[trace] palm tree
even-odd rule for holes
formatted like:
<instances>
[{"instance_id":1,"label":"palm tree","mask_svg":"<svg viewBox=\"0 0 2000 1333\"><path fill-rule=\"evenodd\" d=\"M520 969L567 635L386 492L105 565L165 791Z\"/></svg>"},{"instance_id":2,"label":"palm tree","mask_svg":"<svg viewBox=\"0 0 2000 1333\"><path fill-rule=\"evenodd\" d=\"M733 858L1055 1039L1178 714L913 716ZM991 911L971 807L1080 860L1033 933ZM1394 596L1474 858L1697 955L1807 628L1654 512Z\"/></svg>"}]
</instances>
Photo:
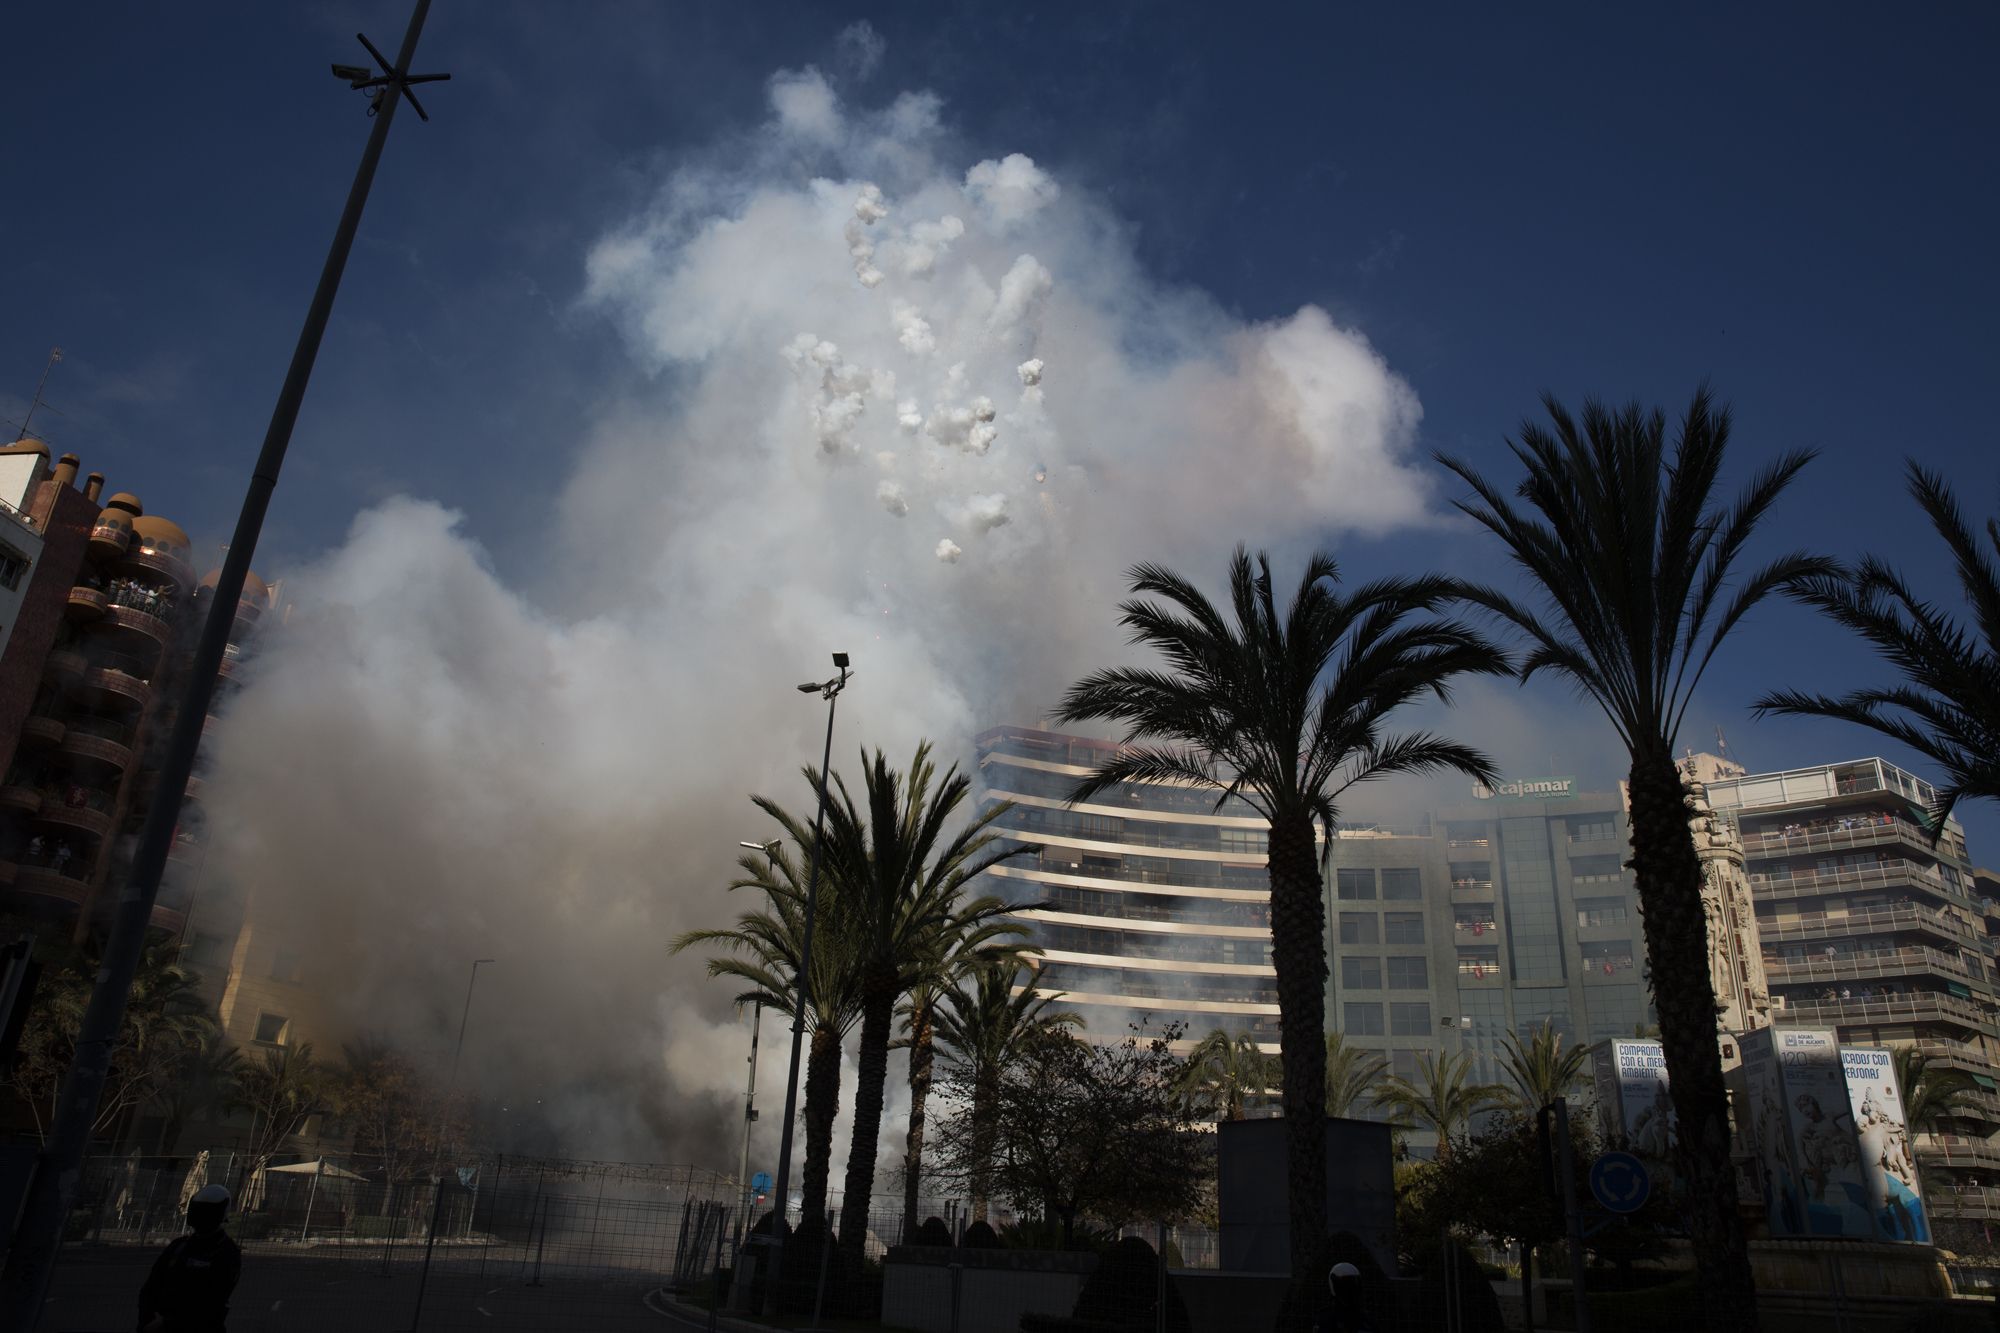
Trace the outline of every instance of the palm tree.
<instances>
[{"instance_id":1,"label":"palm tree","mask_svg":"<svg viewBox=\"0 0 2000 1333\"><path fill-rule=\"evenodd\" d=\"M1385 736L1384 723L1397 708L1427 696L1447 699L1451 682L1467 672L1502 674L1510 668L1503 652L1464 624L1423 616L1454 597L1456 582L1438 577L1383 579L1341 594L1337 564L1325 553L1312 556L1286 610L1275 605L1269 559L1237 547L1230 565L1231 624L1192 583L1165 567L1141 564L1129 573L1134 597L1119 607L1122 624L1166 659L1166 669L1112 668L1074 684L1058 713L1063 722L1114 720L1128 728L1128 744L1075 788L1072 804L1127 782L1169 782L1217 791L1217 808L1238 795L1268 822L1273 957L1280 1006L1292 1281L1279 1322L1284 1329L1306 1329L1325 1305L1326 1173L1324 1142L1326 926L1315 826L1333 834L1338 796L1355 783L1390 774L1446 770L1491 777L1492 763L1473 748L1427 733Z\"/></svg>"},{"instance_id":2,"label":"palm tree","mask_svg":"<svg viewBox=\"0 0 2000 1333\"><path fill-rule=\"evenodd\" d=\"M725 951L708 958L707 975L732 978L746 986L735 998L738 1004L756 1004L788 1016L796 1011L809 868L794 857L794 849L811 848L812 828L767 798L753 795L753 802L780 825L786 836L773 855L745 855L737 861L740 876L728 887L757 889L765 895L765 907L740 914L734 929L686 931L670 944L672 953L711 944ZM810 1035L802 1112L805 1131L804 1156L800 1176L802 1231L818 1227L825 1219L834 1124L838 1109L841 1048L861 1009L850 916L839 884L822 875L817 898L810 983L806 988L806 1023ZM783 1219L788 1201L776 1200L776 1217ZM818 775L807 769L808 780L816 783Z\"/></svg>"},{"instance_id":3,"label":"palm tree","mask_svg":"<svg viewBox=\"0 0 2000 1333\"><path fill-rule=\"evenodd\" d=\"M1547 671L1566 678L1603 710L1628 750L1632 859L1644 920L1649 967L1679 1130L1679 1163L1690 1204L1690 1231L1712 1328L1749 1330L1757 1325L1754 1289L1730 1161L1726 1095L1719 1060L1699 862L1689 823L1690 809L1674 750L1684 713L1718 648L1745 615L1776 590L1831 569L1830 562L1794 552L1754 571L1731 591L1731 578L1750 536L1811 455L1791 452L1760 472L1730 507L1721 507L1715 493L1730 434L1730 416L1704 386L1694 394L1669 457L1664 414L1634 405L1614 411L1592 400L1577 419L1552 396L1543 398L1554 429L1529 421L1509 446L1527 473L1516 489L1523 508L1461 460L1439 458L1476 493L1457 507L1498 536L1547 604L1543 612L1492 588L1468 588L1468 598L1511 624L1530 642L1521 677Z\"/></svg>"},{"instance_id":4,"label":"palm tree","mask_svg":"<svg viewBox=\"0 0 2000 1333\"><path fill-rule=\"evenodd\" d=\"M1572 1046L1565 1049L1563 1035L1555 1029L1552 1020L1546 1019L1525 1044L1515 1031L1504 1035L1502 1063L1514 1086L1502 1094L1508 1104L1523 1112L1532 1112L1570 1094L1585 1081L1589 1052L1588 1047Z\"/></svg>"},{"instance_id":5,"label":"palm tree","mask_svg":"<svg viewBox=\"0 0 2000 1333\"><path fill-rule=\"evenodd\" d=\"M1756 712L1831 717L1865 726L1936 761L1947 778L1926 816L1933 837L1939 835L1958 800L1968 797L2000 798L2000 520L1987 520L1983 546L1966 522L1944 478L1910 461L1907 466L1909 488L1952 554L1965 600L1972 608L1977 634L1971 634L1933 602L1919 595L1892 567L1871 556L1854 568L1839 568L1798 580L1789 592L1866 640L1903 678L1901 685L1855 690L1838 697L1779 690L1758 701Z\"/></svg>"},{"instance_id":6,"label":"palm tree","mask_svg":"<svg viewBox=\"0 0 2000 1333\"><path fill-rule=\"evenodd\" d=\"M228 1108L247 1111L250 1116L244 1177L261 1193L263 1174L272 1157L285 1149L285 1141L302 1132L310 1118L330 1111L328 1071L317 1062L311 1042L266 1048L260 1061L250 1062L239 1072Z\"/></svg>"},{"instance_id":7,"label":"palm tree","mask_svg":"<svg viewBox=\"0 0 2000 1333\"><path fill-rule=\"evenodd\" d=\"M1071 1012L1048 1013L1048 1005L1062 997L1036 989L1032 967L1017 954L978 969L945 994L935 1017L937 1038L972 1088L970 1111L974 1133L976 1163L992 1162L992 1121L1003 1071L1013 1063L1029 1041L1050 1028L1079 1025L1080 1018ZM976 1164L969 1179L971 1221L987 1221L991 1191L990 1172Z\"/></svg>"},{"instance_id":8,"label":"palm tree","mask_svg":"<svg viewBox=\"0 0 2000 1333\"><path fill-rule=\"evenodd\" d=\"M862 1256L874 1179L890 1042L897 1001L931 976L943 952L939 941L956 940L955 947L981 949L1026 934L1025 926L1006 918L1010 905L993 896L967 897L967 885L995 864L1034 850L1019 844L992 850L1001 839L989 826L1011 807L999 802L972 817L947 839L945 827L970 792L970 782L954 765L939 776L926 741L918 746L906 776L895 771L881 751L863 757L866 810L858 808L842 777L835 773L828 797L824 853L828 878L838 881L849 918L859 990L860 1030L852 1130L837 1242L857 1267Z\"/></svg>"},{"instance_id":9,"label":"palm tree","mask_svg":"<svg viewBox=\"0 0 2000 1333\"><path fill-rule=\"evenodd\" d=\"M904 1032L891 1046L909 1051L908 1081L911 1101L905 1147L903 1235L907 1244L916 1232L928 1098L934 1081L935 1049L940 1004L964 978L983 969L991 969L1007 959L1019 960L1041 951L1033 946L992 948L975 945L973 936L960 933L945 938L937 961L912 985L899 1010Z\"/></svg>"},{"instance_id":10,"label":"palm tree","mask_svg":"<svg viewBox=\"0 0 2000 1333\"><path fill-rule=\"evenodd\" d=\"M1247 1099L1270 1092L1276 1076L1275 1060L1263 1052L1254 1038L1247 1034L1234 1036L1219 1027L1198 1042L1188 1054L1181 1081L1181 1090L1192 1112L1218 1120L1242 1120Z\"/></svg>"},{"instance_id":11,"label":"palm tree","mask_svg":"<svg viewBox=\"0 0 2000 1333\"><path fill-rule=\"evenodd\" d=\"M1895 1073L1902 1094L1906 1127L1911 1131L1935 1133L1943 1120L1975 1113L1969 1100L1979 1092L1978 1084L1968 1072L1954 1067L1933 1066L1931 1057L1912 1044L1897 1046L1893 1052Z\"/></svg>"},{"instance_id":12,"label":"palm tree","mask_svg":"<svg viewBox=\"0 0 2000 1333\"><path fill-rule=\"evenodd\" d=\"M1472 1056L1419 1052L1418 1075L1414 1080L1391 1074L1376 1097L1378 1103L1395 1111L1408 1124L1433 1130L1438 1138L1437 1159L1442 1162L1450 1158L1452 1135L1462 1133L1475 1115L1505 1100L1507 1090L1497 1085L1471 1082Z\"/></svg>"},{"instance_id":13,"label":"palm tree","mask_svg":"<svg viewBox=\"0 0 2000 1333\"><path fill-rule=\"evenodd\" d=\"M1371 1100L1388 1067L1388 1061L1380 1053L1346 1045L1343 1033L1330 1032L1325 1035L1325 1061L1326 1115L1337 1118L1348 1118L1356 1107Z\"/></svg>"}]
</instances>

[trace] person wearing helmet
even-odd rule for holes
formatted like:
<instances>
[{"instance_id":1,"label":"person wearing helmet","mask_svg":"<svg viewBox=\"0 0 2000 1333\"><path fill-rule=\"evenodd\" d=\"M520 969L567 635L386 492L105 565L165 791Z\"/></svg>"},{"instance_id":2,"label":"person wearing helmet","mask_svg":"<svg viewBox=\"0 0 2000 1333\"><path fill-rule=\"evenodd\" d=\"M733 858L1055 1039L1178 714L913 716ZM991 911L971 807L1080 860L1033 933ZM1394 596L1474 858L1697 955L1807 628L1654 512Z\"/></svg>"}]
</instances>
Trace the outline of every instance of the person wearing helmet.
<instances>
[{"instance_id":1,"label":"person wearing helmet","mask_svg":"<svg viewBox=\"0 0 2000 1333\"><path fill-rule=\"evenodd\" d=\"M240 1277L240 1249L223 1229L230 1201L228 1190L212 1183L195 1192L186 1208L190 1232L174 1239L157 1259L139 1295L138 1327L141 1333L224 1333L229 1299Z\"/></svg>"},{"instance_id":2,"label":"person wearing helmet","mask_svg":"<svg viewBox=\"0 0 2000 1333\"><path fill-rule=\"evenodd\" d=\"M1323 1326L1330 1333L1366 1333L1362 1309L1361 1275L1359 1269L1351 1263L1339 1262L1332 1267L1328 1275L1328 1284L1333 1304L1330 1321Z\"/></svg>"}]
</instances>

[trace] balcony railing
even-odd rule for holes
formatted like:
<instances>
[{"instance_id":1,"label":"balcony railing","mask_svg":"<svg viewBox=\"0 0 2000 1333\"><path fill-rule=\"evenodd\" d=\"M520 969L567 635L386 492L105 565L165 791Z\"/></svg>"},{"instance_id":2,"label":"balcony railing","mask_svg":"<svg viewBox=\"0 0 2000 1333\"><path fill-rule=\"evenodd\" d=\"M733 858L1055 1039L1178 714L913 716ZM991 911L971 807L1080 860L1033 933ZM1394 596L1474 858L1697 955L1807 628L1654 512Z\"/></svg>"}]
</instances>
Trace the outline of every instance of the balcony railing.
<instances>
[{"instance_id":1,"label":"balcony railing","mask_svg":"<svg viewBox=\"0 0 2000 1333\"><path fill-rule=\"evenodd\" d=\"M108 607L102 625L131 630L144 635L161 644L170 643L174 631L168 621L146 610L130 606L114 604Z\"/></svg>"},{"instance_id":2,"label":"balcony railing","mask_svg":"<svg viewBox=\"0 0 2000 1333\"><path fill-rule=\"evenodd\" d=\"M1949 1185L1939 1181L1925 1181L1923 1189L1923 1198L1935 1217L1986 1220L2000 1218L2000 1189L1988 1186Z\"/></svg>"},{"instance_id":3,"label":"balcony railing","mask_svg":"<svg viewBox=\"0 0 2000 1333\"><path fill-rule=\"evenodd\" d=\"M1103 900L1125 898L1123 894L1094 894L1087 898L1079 891L1053 887L1044 900L1047 909L1065 914L1150 922L1206 926L1269 929L1269 909L1267 905L1251 903L1215 903L1197 899L1186 899L1170 908L1151 904ZM193 795L191 779L189 795Z\"/></svg>"},{"instance_id":4,"label":"balcony railing","mask_svg":"<svg viewBox=\"0 0 2000 1333\"><path fill-rule=\"evenodd\" d=\"M185 589L194 583L193 568L175 548L147 544L142 540L129 547L124 554L124 560L133 566L165 574Z\"/></svg>"},{"instance_id":5,"label":"balcony railing","mask_svg":"<svg viewBox=\"0 0 2000 1333\"><path fill-rule=\"evenodd\" d=\"M1988 1169L2000 1168L2000 1149L1988 1142L1955 1135L1928 1133L1911 1134L1912 1147L1923 1165L1935 1168Z\"/></svg>"},{"instance_id":6,"label":"balcony railing","mask_svg":"<svg viewBox=\"0 0 2000 1333\"><path fill-rule=\"evenodd\" d=\"M1927 854L1963 855L1963 846L1948 835L1935 848L1926 834L1912 822L1882 815L1846 828L1803 828L1790 832L1782 831L1747 834L1743 838L1746 855L1767 855L1878 846L1886 842L1899 843Z\"/></svg>"},{"instance_id":7,"label":"balcony railing","mask_svg":"<svg viewBox=\"0 0 2000 1333\"><path fill-rule=\"evenodd\" d=\"M1156 870L1119 864L1111 865L1081 864L1044 855L1041 859L1014 861L988 872L1001 877L1013 877L1012 871L1025 870L1084 879L1097 879L1171 887L1235 890L1268 897L1268 879L1261 869L1247 874L1225 875L1213 870L1213 863L1189 862L1177 865L1169 870Z\"/></svg>"},{"instance_id":8,"label":"balcony railing","mask_svg":"<svg viewBox=\"0 0 2000 1333\"><path fill-rule=\"evenodd\" d=\"M1831 935L1883 933L1902 930L1927 930L1968 942L1979 943L1981 938L1970 926L1941 911L1909 903L1838 914L1814 913L1792 918L1758 918L1759 936L1765 940L1816 939Z\"/></svg>"},{"instance_id":9,"label":"balcony railing","mask_svg":"<svg viewBox=\"0 0 2000 1333\"><path fill-rule=\"evenodd\" d=\"M74 903L81 903L89 893L85 876L87 867L78 865L63 868L41 863L35 858L24 857L17 865L12 886L17 891L30 892Z\"/></svg>"},{"instance_id":10,"label":"balcony railing","mask_svg":"<svg viewBox=\"0 0 2000 1333\"><path fill-rule=\"evenodd\" d=\"M1907 1022L1947 1022L1980 1029L1993 1029L1996 1017L1990 1008L1936 991L1863 999L1809 1000L1786 997L1786 1004L1773 1015L1788 1024L1850 1025Z\"/></svg>"},{"instance_id":11,"label":"balcony railing","mask_svg":"<svg viewBox=\"0 0 2000 1333\"><path fill-rule=\"evenodd\" d=\"M68 596L68 612L72 619L79 620L94 619L103 615L108 605L108 598L102 590L81 585L71 587Z\"/></svg>"},{"instance_id":12,"label":"balcony railing","mask_svg":"<svg viewBox=\"0 0 2000 1333\"><path fill-rule=\"evenodd\" d=\"M1914 946L1839 955L1832 960L1809 958L1797 960L1764 959L1767 978L1774 983L1792 983L1906 975L1925 972L1943 972L1966 979L1979 976L1960 957L1926 947Z\"/></svg>"},{"instance_id":13,"label":"balcony railing","mask_svg":"<svg viewBox=\"0 0 2000 1333\"><path fill-rule=\"evenodd\" d=\"M1268 851L1259 834L1259 842L1233 845L1218 837L1197 838L1166 833L1147 827L1145 821L1126 819L1118 830L1101 829L1066 822L1030 823L1021 817L1022 812L1018 807L994 826L1021 840L1036 841L1046 838L1059 838L1124 847L1128 846L1200 851L1240 856L1246 859L1264 859Z\"/></svg>"},{"instance_id":14,"label":"balcony railing","mask_svg":"<svg viewBox=\"0 0 2000 1333\"><path fill-rule=\"evenodd\" d=\"M1842 867L1832 871L1804 870L1789 875L1753 874L1748 876L1753 892L1758 897L1774 899L1813 896L1832 890L1866 887L1897 887L1915 885L1941 894L1953 892L1936 871L1902 858L1891 858L1877 864Z\"/></svg>"},{"instance_id":15,"label":"balcony railing","mask_svg":"<svg viewBox=\"0 0 2000 1333\"><path fill-rule=\"evenodd\" d=\"M1489 894L1494 891L1494 882L1490 879L1456 879L1451 882L1450 888L1453 893L1484 893Z\"/></svg>"}]
</instances>

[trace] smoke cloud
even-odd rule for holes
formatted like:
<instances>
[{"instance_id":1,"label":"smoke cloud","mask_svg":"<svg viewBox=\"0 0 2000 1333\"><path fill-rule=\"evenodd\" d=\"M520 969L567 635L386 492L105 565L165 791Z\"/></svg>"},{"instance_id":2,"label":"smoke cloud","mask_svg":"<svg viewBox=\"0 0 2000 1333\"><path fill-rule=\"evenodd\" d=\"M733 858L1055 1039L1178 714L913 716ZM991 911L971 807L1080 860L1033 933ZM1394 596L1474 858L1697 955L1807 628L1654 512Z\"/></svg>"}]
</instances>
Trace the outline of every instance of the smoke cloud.
<instances>
[{"instance_id":1,"label":"smoke cloud","mask_svg":"<svg viewBox=\"0 0 2000 1333\"><path fill-rule=\"evenodd\" d=\"M545 530L510 535L546 556L533 586L507 586L449 507L401 497L358 516L344 545L289 576L290 625L271 636L215 740L210 869L282 907L347 1020L449 1048L469 959L487 956L466 1054L467 1080L489 1100L540 1109L562 1152L733 1166L747 1024L729 1015L730 989L665 947L679 929L728 923L745 905L724 892L739 840L769 836L747 793L808 806L800 765L817 760L826 707L793 686L831 673L829 650L851 651L858 674L840 702L833 758L850 769L862 743L904 759L922 736L961 759L981 726L1040 717L1080 673L1122 655L1112 610L1131 562L1160 559L1209 578L1238 539L1281 551L1433 521L1430 486L1413 459L1419 400L1362 335L1310 305L1276 321L1247 322L1142 270L1123 222L1090 191L1019 152L982 161L961 150L934 95L917 91L858 106L811 67L771 78L768 118L661 178L647 207L615 222L580 260L579 316L611 321L653 388L612 404L548 464L556 481ZM765 1023L759 1165L774 1157L786 1024ZM851 69L893 75L875 34L852 29L842 46Z\"/></svg>"}]
</instances>

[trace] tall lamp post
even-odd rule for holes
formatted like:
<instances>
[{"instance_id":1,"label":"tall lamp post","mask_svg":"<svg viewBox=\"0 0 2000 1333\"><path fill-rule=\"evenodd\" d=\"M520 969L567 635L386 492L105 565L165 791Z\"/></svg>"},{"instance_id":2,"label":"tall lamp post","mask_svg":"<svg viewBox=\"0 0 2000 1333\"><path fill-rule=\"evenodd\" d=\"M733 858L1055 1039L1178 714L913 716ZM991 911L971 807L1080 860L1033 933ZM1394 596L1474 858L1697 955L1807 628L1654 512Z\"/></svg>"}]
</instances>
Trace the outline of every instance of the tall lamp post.
<instances>
[{"instance_id":1,"label":"tall lamp post","mask_svg":"<svg viewBox=\"0 0 2000 1333\"><path fill-rule=\"evenodd\" d=\"M479 967L497 961L490 958L472 960L467 992L462 1011L461 1025L457 1036L451 1070L451 1084L454 1091L466 1035L470 1009L476 984Z\"/></svg>"},{"instance_id":2,"label":"tall lamp post","mask_svg":"<svg viewBox=\"0 0 2000 1333\"><path fill-rule=\"evenodd\" d=\"M799 967L795 979L795 1004L778 1169L774 1186L777 1222L773 1236L781 1242L774 1253L773 1277L782 1276L784 1249L782 1241L785 1230L800 1065L810 983L813 936L830 763L830 755L837 698L850 677L849 654L838 652L831 654L839 675L825 682L807 682L796 687L802 693L818 693L829 705L826 735L817 794L817 807L810 859ZM770 1300L775 1302L778 1285L774 1280L768 1287Z\"/></svg>"},{"instance_id":3,"label":"tall lamp post","mask_svg":"<svg viewBox=\"0 0 2000 1333\"><path fill-rule=\"evenodd\" d=\"M739 1223L739 1248L748 1234L754 1194L751 1188L748 1167L752 1128L757 1117L754 1101L761 1022L762 1004L752 1003L753 1019L745 1099L743 1134L738 1176L742 1214ZM740 841L738 845L743 849L762 852L766 855L774 878L778 851L783 842L775 839L767 843Z\"/></svg>"},{"instance_id":4,"label":"tall lamp post","mask_svg":"<svg viewBox=\"0 0 2000 1333\"><path fill-rule=\"evenodd\" d=\"M186 785L242 589L393 118L405 100L426 121L411 85L450 77L409 72L431 0L417 0L393 65L362 36L361 41L383 72L364 66L336 65L332 71L352 88L371 92L372 127L272 414L192 658L187 687L162 756L153 795L136 844L127 882L115 906L96 984L75 1041L76 1055L62 1087L45 1145L36 1161L0 1276L0 1328L30 1333L39 1321L63 1226L79 1187L82 1163L102 1096Z\"/></svg>"}]
</instances>

